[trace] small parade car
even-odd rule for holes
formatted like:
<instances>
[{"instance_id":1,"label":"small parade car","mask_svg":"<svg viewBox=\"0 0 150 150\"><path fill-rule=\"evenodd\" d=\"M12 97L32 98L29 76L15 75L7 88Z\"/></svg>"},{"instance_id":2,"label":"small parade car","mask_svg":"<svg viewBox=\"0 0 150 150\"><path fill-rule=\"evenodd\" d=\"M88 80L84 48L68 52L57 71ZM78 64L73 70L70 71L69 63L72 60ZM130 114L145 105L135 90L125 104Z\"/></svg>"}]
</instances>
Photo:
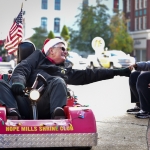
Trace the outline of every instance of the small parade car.
<instances>
[{"instance_id":1,"label":"small parade car","mask_svg":"<svg viewBox=\"0 0 150 150\"><path fill-rule=\"evenodd\" d=\"M45 79L39 73L35 80L35 84L39 80L43 80L43 86L37 90L35 86L27 87L24 92L24 96L28 96L31 101L32 107L33 119L26 120L24 119L15 119L11 118L6 115L6 109L4 106L0 106L0 148L39 148L62 147L78 147L82 148L91 149L92 147L97 145L97 140L98 136L95 117L93 111L87 105L83 105L79 103L77 98L72 90L68 89L68 95L67 104L64 108L65 113L66 117L65 119L51 119L39 120L37 114L36 102L40 96L40 93L46 83ZM9 74L0 74L0 80L5 80L11 76L10 71Z\"/></svg>"}]
</instances>

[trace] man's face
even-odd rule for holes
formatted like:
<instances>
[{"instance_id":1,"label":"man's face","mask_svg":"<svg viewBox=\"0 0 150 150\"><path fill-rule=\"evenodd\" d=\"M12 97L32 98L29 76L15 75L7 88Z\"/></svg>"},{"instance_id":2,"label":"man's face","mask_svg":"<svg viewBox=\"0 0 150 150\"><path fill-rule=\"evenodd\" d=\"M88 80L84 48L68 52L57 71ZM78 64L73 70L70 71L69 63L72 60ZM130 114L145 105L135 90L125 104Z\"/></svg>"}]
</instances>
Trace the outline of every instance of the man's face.
<instances>
[{"instance_id":1,"label":"man's face","mask_svg":"<svg viewBox=\"0 0 150 150\"><path fill-rule=\"evenodd\" d=\"M54 46L55 47L50 48L50 56L49 57L54 60L54 61L56 64L60 64L64 62L65 61L68 54L67 50L66 49L64 44L63 43L59 43Z\"/></svg>"}]
</instances>

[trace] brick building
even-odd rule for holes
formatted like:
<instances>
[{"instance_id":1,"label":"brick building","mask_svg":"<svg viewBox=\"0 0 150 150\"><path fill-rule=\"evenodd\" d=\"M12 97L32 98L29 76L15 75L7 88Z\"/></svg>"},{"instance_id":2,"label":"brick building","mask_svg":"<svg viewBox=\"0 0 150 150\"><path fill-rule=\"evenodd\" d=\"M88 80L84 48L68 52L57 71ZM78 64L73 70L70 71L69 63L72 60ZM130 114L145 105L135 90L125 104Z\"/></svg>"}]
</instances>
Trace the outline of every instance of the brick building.
<instances>
[{"instance_id":1,"label":"brick building","mask_svg":"<svg viewBox=\"0 0 150 150\"><path fill-rule=\"evenodd\" d=\"M150 8L150 0L123 0L123 11L125 14L127 21L127 28L129 33L133 39L134 41L134 49L133 54L136 58L137 61L145 61L150 60Z\"/></svg>"}]
</instances>

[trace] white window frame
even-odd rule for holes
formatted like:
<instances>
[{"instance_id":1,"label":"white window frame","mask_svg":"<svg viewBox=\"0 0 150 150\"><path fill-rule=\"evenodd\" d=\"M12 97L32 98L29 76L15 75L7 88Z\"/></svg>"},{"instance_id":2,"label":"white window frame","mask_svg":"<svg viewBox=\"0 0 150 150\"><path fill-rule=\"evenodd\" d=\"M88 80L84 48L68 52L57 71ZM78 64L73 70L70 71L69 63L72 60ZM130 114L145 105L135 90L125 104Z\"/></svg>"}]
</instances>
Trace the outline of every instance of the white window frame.
<instances>
[{"instance_id":1,"label":"white window frame","mask_svg":"<svg viewBox=\"0 0 150 150\"><path fill-rule=\"evenodd\" d=\"M139 9L142 9L142 0L139 0Z\"/></svg>"},{"instance_id":2,"label":"white window frame","mask_svg":"<svg viewBox=\"0 0 150 150\"><path fill-rule=\"evenodd\" d=\"M127 7L127 12L130 12L130 0L127 0L127 6L126 9Z\"/></svg>"},{"instance_id":3,"label":"white window frame","mask_svg":"<svg viewBox=\"0 0 150 150\"><path fill-rule=\"evenodd\" d=\"M139 29L137 27L138 23L137 25L138 19L139 18L135 18L135 31Z\"/></svg>"},{"instance_id":4,"label":"white window frame","mask_svg":"<svg viewBox=\"0 0 150 150\"><path fill-rule=\"evenodd\" d=\"M143 16L143 29L146 29L147 17L145 16Z\"/></svg>"},{"instance_id":5,"label":"white window frame","mask_svg":"<svg viewBox=\"0 0 150 150\"><path fill-rule=\"evenodd\" d=\"M147 0L143 0L143 8L147 8Z\"/></svg>"},{"instance_id":6,"label":"white window frame","mask_svg":"<svg viewBox=\"0 0 150 150\"><path fill-rule=\"evenodd\" d=\"M140 0L135 0L135 10L138 10L139 5L138 7L139 1Z\"/></svg>"},{"instance_id":7,"label":"white window frame","mask_svg":"<svg viewBox=\"0 0 150 150\"><path fill-rule=\"evenodd\" d=\"M131 24L130 20L127 20L127 30L129 33L130 29L130 24Z\"/></svg>"},{"instance_id":8,"label":"white window frame","mask_svg":"<svg viewBox=\"0 0 150 150\"><path fill-rule=\"evenodd\" d=\"M142 28L142 22L143 24L142 19L142 17L139 17L138 22L139 20L139 30L143 29Z\"/></svg>"}]
</instances>

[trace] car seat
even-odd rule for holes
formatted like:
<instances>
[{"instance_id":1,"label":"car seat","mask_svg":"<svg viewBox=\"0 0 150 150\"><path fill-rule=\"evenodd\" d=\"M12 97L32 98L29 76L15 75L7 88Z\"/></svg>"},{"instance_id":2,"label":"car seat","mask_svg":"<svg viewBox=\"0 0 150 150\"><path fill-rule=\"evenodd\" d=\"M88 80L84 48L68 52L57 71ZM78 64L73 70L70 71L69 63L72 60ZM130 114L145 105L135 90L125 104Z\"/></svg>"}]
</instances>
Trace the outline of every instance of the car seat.
<instances>
[{"instance_id":1,"label":"car seat","mask_svg":"<svg viewBox=\"0 0 150 150\"><path fill-rule=\"evenodd\" d=\"M25 59L35 51L36 49L35 45L30 41L24 41L20 43L18 47L17 56L17 64L21 62L21 61Z\"/></svg>"}]
</instances>

